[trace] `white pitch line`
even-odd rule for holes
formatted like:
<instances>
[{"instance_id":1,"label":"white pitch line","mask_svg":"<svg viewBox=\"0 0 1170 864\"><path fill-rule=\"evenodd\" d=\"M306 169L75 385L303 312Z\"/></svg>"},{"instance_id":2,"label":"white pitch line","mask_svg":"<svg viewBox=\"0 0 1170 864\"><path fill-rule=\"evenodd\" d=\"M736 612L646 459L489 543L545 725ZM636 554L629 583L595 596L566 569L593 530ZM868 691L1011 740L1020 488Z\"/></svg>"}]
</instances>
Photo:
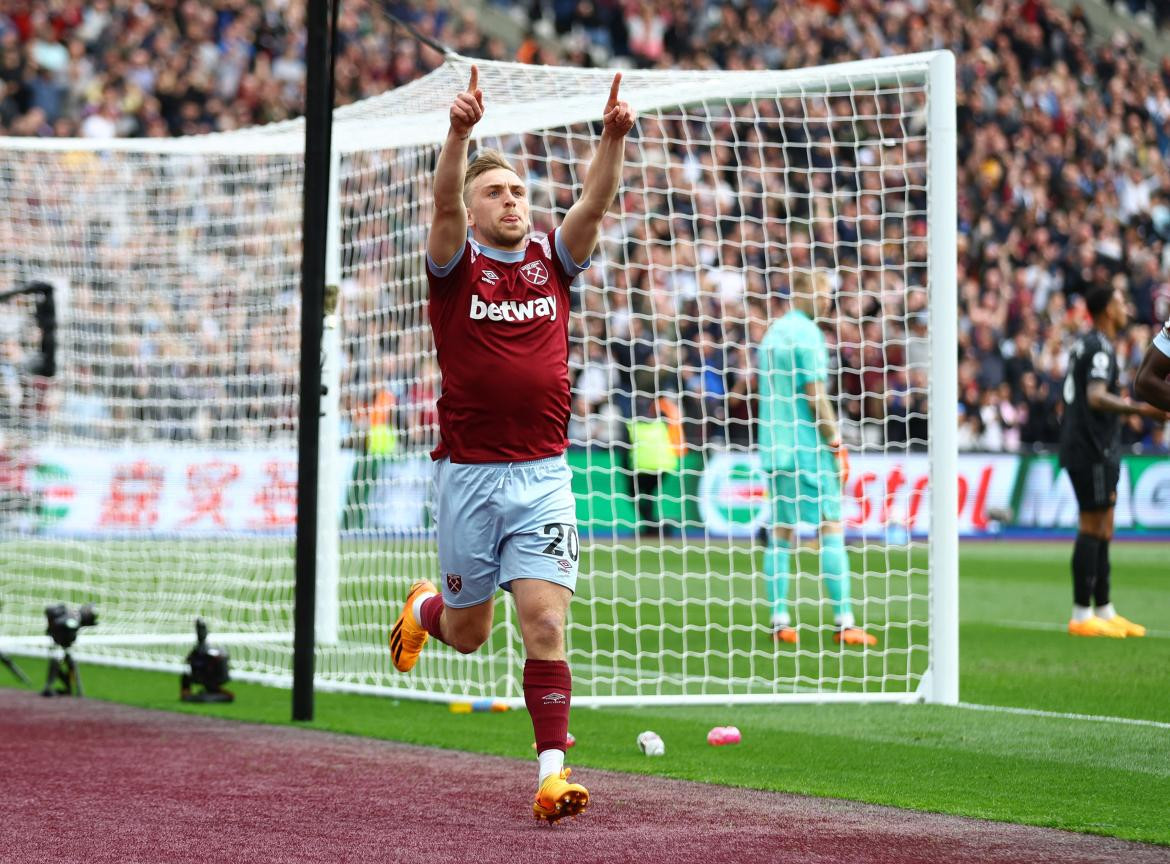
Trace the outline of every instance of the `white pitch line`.
<instances>
[{"instance_id":1,"label":"white pitch line","mask_svg":"<svg viewBox=\"0 0 1170 864\"><path fill-rule=\"evenodd\" d=\"M1170 730L1170 722L1166 722L1106 715L1094 715L1058 712L1016 707L987 705L960 702L956 707L971 710L1062 719L1108 723L1122 725L1130 725L1143 726L1160 729Z\"/></svg>"},{"instance_id":2,"label":"white pitch line","mask_svg":"<svg viewBox=\"0 0 1170 864\"><path fill-rule=\"evenodd\" d=\"M1067 631L1067 625L1053 622L1037 622L990 619L983 619L978 623L986 623L1013 629L1046 631L1055 632L1063 632ZM1170 631L1154 629L1147 629L1146 638L1162 639L1170 637Z\"/></svg>"}]
</instances>

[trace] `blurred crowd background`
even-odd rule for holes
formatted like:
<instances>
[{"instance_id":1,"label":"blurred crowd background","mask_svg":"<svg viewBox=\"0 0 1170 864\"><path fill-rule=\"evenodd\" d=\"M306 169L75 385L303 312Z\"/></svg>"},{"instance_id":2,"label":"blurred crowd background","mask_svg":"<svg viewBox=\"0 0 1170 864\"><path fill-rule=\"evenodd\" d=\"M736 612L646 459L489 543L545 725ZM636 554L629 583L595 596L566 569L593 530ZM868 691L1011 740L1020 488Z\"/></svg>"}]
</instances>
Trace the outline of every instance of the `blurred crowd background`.
<instances>
[{"instance_id":1,"label":"blurred crowd background","mask_svg":"<svg viewBox=\"0 0 1170 864\"><path fill-rule=\"evenodd\" d=\"M1152 56L1130 35L1093 32L1086 16L1046 0L782 0L775 2L692 0L490 0L487 9L439 3L344 0L338 24L337 103L346 104L406 84L442 62L384 15L385 9L466 56L554 65L702 69L778 69L946 48L957 57L961 448L994 452L1051 449L1059 435L1060 393L1070 345L1089 325L1082 297L1089 284L1112 282L1129 296L1133 323L1117 344L1125 385L1170 305L1170 58ZM304 3L287 0L0 0L0 133L19 136L162 137L226 131L297 116L304 109ZM701 314L682 314L673 333L646 332L654 316L619 308L631 292L584 291L573 327L574 442L620 438L626 419L655 408L637 392L675 394L692 443L747 443L753 410L747 379L768 318L767 304L742 301L737 323L700 327ZM902 279L900 306L858 308L847 289L826 328L834 356L834 389L853 444L912 446L926 439L925 352L924 227L912 218L925 204L911 193L925 185L924 156L910 148L898 170L905 197L900 231L860 264L895 268ZM424 345L382 339L383 355L350 357L355 396L345 407L353 436L386 417L402 440L433 437L437 372ZM665 308L684 311L696 292L671 266L697 273L719 237L699 236L636 273L614 274L615 253L583 280L615 280L649 298L669 294ZM726 280L727 261L739 259L745 271L714 287L715 293L753 296L751 252L785 240L762 217L760 238L741 236L718 252ZM246 385L280 390L281 416L265 418L269 429L287 428L295 415L289 363L269 357L261 338L251 361L267 367L272 383ZM828 217L838 238L865 235L867 189L859 182L856 197ZM1124 426L1125 444L1141 452L1167 453L1166 429L1132 416ZM1124 12L1164 27L1165 3L1127 0ZM8 344L0 358L0 393L11 392L15 348ZM212 343L217 334L194 309L159 316L193 322ZM488 12L512 21L512 40L480 24ZM166 404L208 402L171 382ZM90 390L86 411L101 416L103 395ZM654 264L667 273L662 285L648 285ZM713 195L741 192L716 183ZM882 318L896 320L896 341Z\"/></svg>"}]
</instances>

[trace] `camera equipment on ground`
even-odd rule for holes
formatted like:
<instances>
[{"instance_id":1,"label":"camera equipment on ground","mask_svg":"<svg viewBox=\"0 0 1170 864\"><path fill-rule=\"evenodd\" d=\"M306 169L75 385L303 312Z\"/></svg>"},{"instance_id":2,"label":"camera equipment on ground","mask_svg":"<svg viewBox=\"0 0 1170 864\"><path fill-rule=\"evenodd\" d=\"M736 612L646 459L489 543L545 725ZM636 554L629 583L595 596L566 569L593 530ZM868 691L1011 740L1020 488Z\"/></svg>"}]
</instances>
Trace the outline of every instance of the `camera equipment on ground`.
<instances>
[{"instance_id":1,"label":"camera equipment on ground","mask_svg":"<svg viewBox=\"0 0 1170 864\"><path fill-rule=\"evenodd\" d=\"M181 674L181 700L185 702L233 702L234 694L221 686L230 680L228 669L229 656L227 650L206 644L208 630L204 621L200 617L196 622L197 643L187 657L191 672ZM202 688L197 691L194 687Z\"/></svg>"},{"instance_id":2,"label":"camera equipment on ground","mask_svg":"<svg viewBox=\"0 0 1170 864\"><path fill-rule=\"evenodd\" d=\"M80 628L97 625L97 615L91 604L86 604L77 609L69 609L64 603L46 607L47 632L59 650L60 656L56 652L50 657L47 679L42 694L47 697L58 696L83 696L83 690L79 670L69 650L76 640Z\"/></svg>"}]
</instances>

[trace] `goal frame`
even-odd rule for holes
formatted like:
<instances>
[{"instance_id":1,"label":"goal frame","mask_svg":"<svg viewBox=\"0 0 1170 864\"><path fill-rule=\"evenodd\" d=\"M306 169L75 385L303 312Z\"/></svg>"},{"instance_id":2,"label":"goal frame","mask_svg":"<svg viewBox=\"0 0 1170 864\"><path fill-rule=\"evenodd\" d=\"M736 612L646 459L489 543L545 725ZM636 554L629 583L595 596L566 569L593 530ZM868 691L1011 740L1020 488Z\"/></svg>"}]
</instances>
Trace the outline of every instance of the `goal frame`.
<instances>
[{"instance_id":1,"label":"goal frame","mask_svg":"<svg viewBox=\"0 0 1170 864\"><path fill-rule=\"evenodd\" d=\"M819 81L847 85L859 76L878 82L900 83L910 73L929 88L927 108L927 225L930 364L929 377L929 454L931 525L929 539L929 633L927 669L915 690L894 692L738 694L734 693L610 696L582 694L573 698L576 705L701 704L857 701L959 703L959 666L957 464L957 307L955 62L948 50L767 74L793 83L793 92L799 92L801 78L816 72ZM364 120L360 105L336 111L334 123L347 123L345 136L333 135L332 146L325 283L336 286L341 280L340 195L340 154L361 150L440 144L446 128L446 113L425 105L411 124L403 124L400 117ZM178 154L298 154L304 152L303 124L292 121L252 131L186 139L86 141L51 139L0 139L0 150L113 151ZM339 504L330 495L318 497L316 636L319 647L337 642L340 599ZM337 483L342 461L336 458L339 416L337 399L340 349L336 320L323 319L323 380L326 386L321 425L320 484ZM448 702L467 698L460 694L326 679L317 674L315 688ZM514 109L488 113L476 134L488 137L548 128L542 118ZM565 97L557 123L569 124L597 119L597 98ZM678 87L665 85L639 92L634 110L679 105ZM119 660L78 650L80 659L173 670L175 664ZM441 69L448 77L462 76L472 61L452 54ZM245 672L234 677L288 686L292 676ZM531 69L520 64L491 64L524 75ZM516 708L523 705L522 696L505 696L499 700ZM0 641L0 646L21 649L29 639ZM85 640L100 645L100 633ZM416 83L401 88L407 97ZM505 619L511 621L511 609L505 606Z\"/></svg>"}]
</instances>

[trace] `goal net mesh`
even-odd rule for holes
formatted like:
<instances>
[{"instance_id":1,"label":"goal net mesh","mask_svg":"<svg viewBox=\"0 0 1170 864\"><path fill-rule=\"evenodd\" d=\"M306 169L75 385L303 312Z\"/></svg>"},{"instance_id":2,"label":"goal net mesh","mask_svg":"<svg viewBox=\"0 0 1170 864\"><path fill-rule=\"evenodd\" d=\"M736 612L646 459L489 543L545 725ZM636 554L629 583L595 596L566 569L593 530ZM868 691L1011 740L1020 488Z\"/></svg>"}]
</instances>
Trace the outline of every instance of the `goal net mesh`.
<instances>
[{"instance_id":1,"label":"goal net mesh","mask_svg":"<svg viewBox=\"0 0 1170 864\"><path fill-rule=\"evenodd\" d=\"M670 699L909 698L928 674L930 641L929 476L931 205L928 61L912 57L793 72L624 72L622 92L639 117L628 139L622 185L590 267L575 283L569 359L574 412L567 432L578 507L580 578L568 621L567 642L576 702ZM234 676L287 684L291 670L303 125L293 122L222 135L154 142L5 142L0 174L0 292L45 279L59 300L56 376L29 375L35 304L25 296L0 302L8 417L0 469L0 647L45 649L44 605L95 603L99 625L80 634L75 654L131 665L179 669L199 615L230 654ZM321 496L335 507L338 556L320 562L339 628L317 648L317 685L438 699L486 696L519 700L523 650L510 599L500 602L490 643L466 657L432 641L410 676L394 672L384 640L412 580L440 580L428 496L440 380L426 313L425 240L432 209L432 178L450 101L466 84L471 61L456 57L422 80L336 112L334 279L339 282L339 410L326 418L341 445L323 465ZM752 369L769 322L784 310L794 272L830 272L835 302L818 323L828 346L827 382L853 463L842 497L854 616L879 642L872 647L837 644L834 600L820 574L814 523L800 526L788 600L800 643L777 646L770 635L761 532L771 525L770 484L759 463ZM486 111L472 144L507 153L527 180L535 230L551 231L581 192L612 73L480 62ZM657 466L636 465L629 442L651 418L669 430Z\"/></svg>"}]
</instances>

